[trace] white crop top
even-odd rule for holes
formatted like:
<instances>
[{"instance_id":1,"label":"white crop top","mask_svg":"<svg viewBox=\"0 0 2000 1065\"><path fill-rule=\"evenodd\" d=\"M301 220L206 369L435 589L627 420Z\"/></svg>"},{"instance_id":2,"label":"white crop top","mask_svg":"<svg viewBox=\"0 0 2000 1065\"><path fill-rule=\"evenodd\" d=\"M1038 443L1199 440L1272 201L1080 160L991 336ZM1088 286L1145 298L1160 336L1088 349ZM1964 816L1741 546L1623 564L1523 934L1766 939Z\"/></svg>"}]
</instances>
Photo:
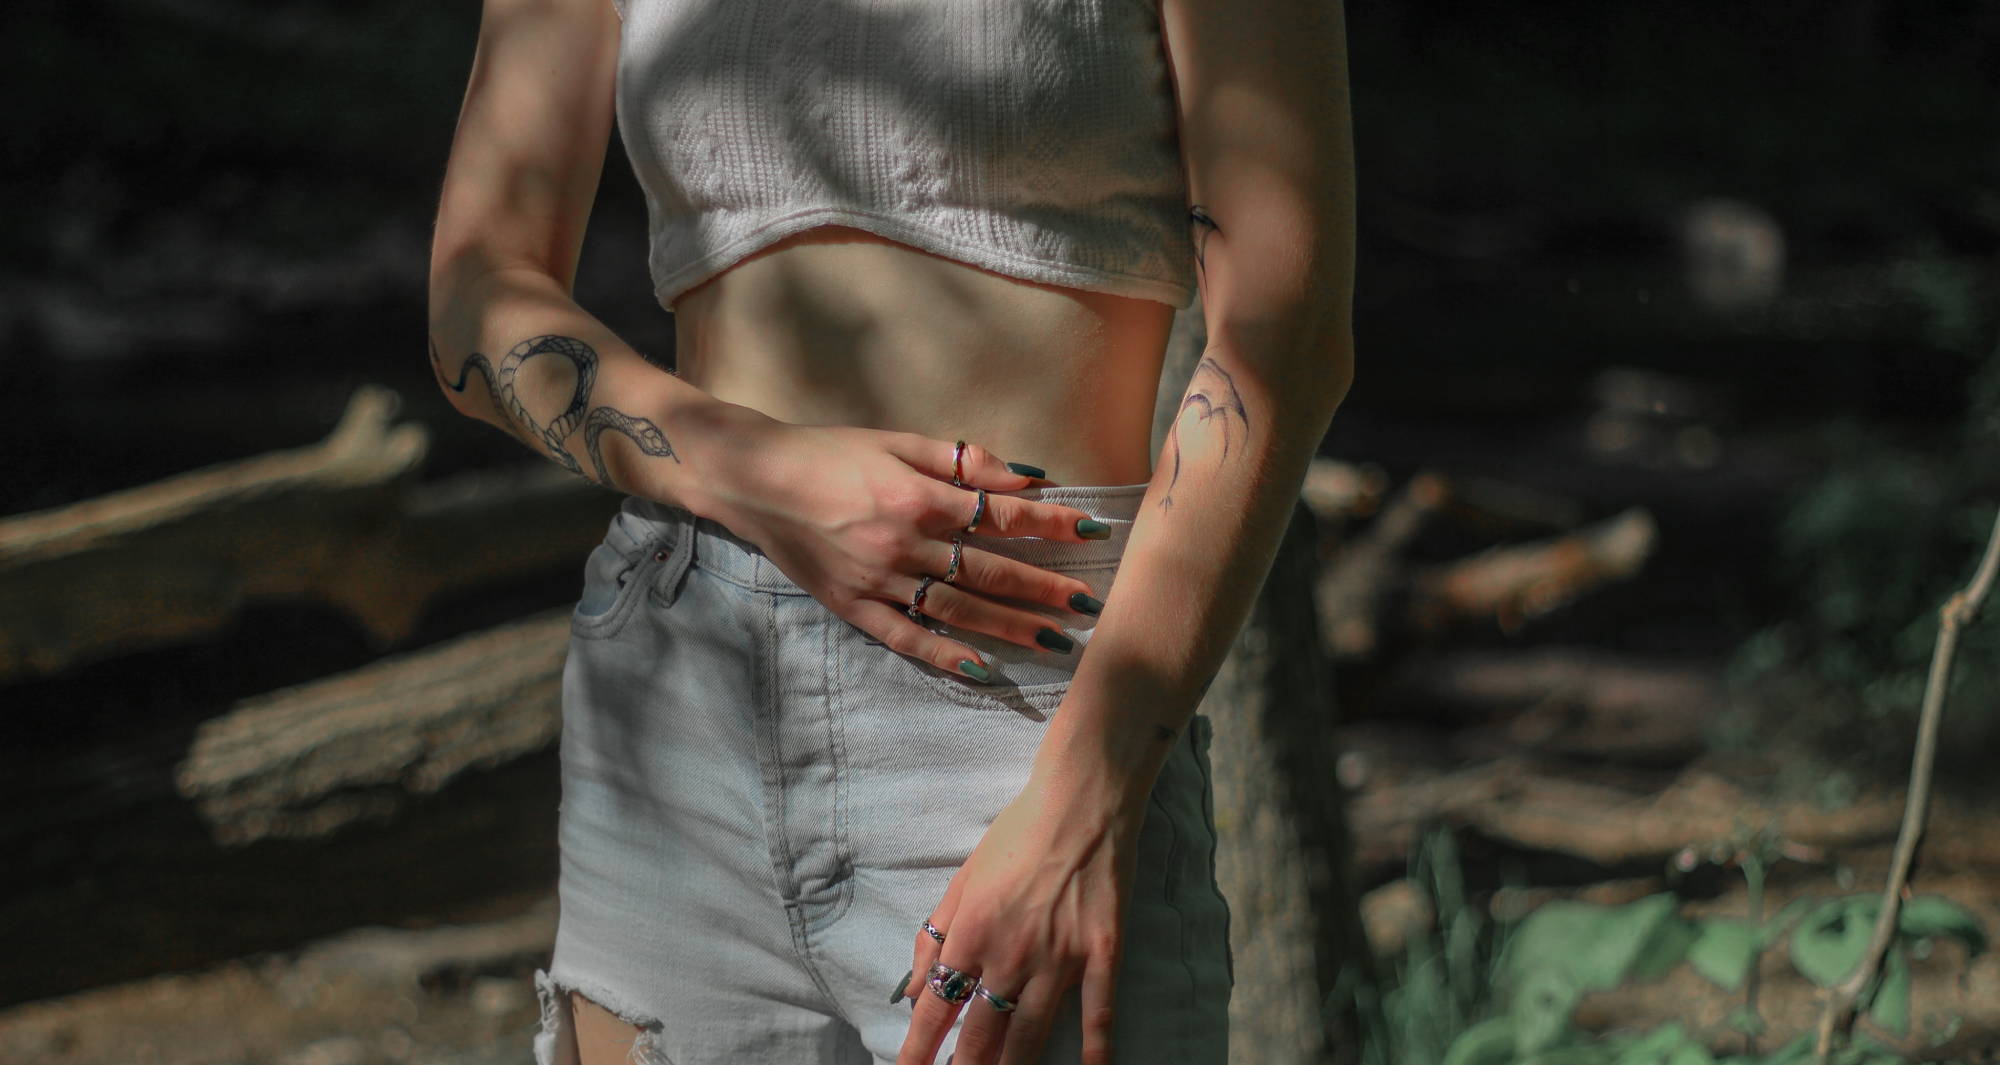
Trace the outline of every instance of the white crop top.
<instances>
[{"instance_id":1,"label":"white crop top","mask_svg":"<svg viewBox=\"0 0 2000 1065\"><path fill-rule=\"evenodd\" d=\"M682 293L780 238L827 223L842 224L1009 276L1189 306L1195 297L1194 260L1173 103L1155 0L622 0L623 29L616 95L619 129L649 206L651 274L660 303L670 309Z\"/></svg>"}]
</instances>

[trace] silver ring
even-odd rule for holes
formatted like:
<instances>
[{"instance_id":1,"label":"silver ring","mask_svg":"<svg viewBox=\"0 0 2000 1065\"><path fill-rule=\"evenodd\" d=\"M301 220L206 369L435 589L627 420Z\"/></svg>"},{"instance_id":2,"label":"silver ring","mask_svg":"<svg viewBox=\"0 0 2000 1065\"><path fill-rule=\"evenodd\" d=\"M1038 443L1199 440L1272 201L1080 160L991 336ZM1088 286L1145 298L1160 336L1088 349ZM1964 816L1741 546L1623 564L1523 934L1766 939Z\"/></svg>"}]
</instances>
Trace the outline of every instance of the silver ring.
<instances>
[{"instance_id":1,"label":"silver ring","mask_svg":"<svg viewBox=\"0 0 2000 1065\"><path fill-rule=\"evenodd\" d=\"M932 966L928 972L926 982L931 991L941 999L954 1006L962 1004L971 997L980 983L977 976L937 963Z\"/></svg>"},{"instance_id":2,"label":"silver ring","mask_svg":"<svg viewBox=\"0 0 2000 1065\"><path fill-rule=\"evenodd\" d=\"M974 993L986 1000L996 1012L1005 1013L1014 1011L1017 1007L1015 1003L989 990L981 983L974 986Z\"/></svg>"},{"instance_id":3,"label":"silver ring","mask_svg":"<svg viewBox=\"0 0 2000 1065\"><path fill-rule=\"evenodd\" d=\"M957 440L954 446L952 464L952 485L961 488L967 487L962 480L962 460L967 445L965 440Z\"/></svg>"},{"instance_id":4,"label":"silver ring","mask_svg":"<svg viewBox=\"0 0 2000 1065\"><path fill-rule=\"evenodd\" d=\"M963 543L954 537L951 542L952 548L949 565L941 580L946 583L954 583L960 569L962 559Z\"/></svg>"},{"instance_id":5,"label":"silver ring","mask_svg":"<svg viewBox=\"0 0 2000 1065\"><path fill-rule=\"evenodd\" d=\"M968 535L976 532L986 513L987 507L987 492L983 487L976 490L976 501L975 510L970 522L964 529Z\"/></svg>"},{"instance_id":6,"label":"silver ring","mask_svg":"<svg viewBox=\"0 0 2000 1065\"><path fill-rule=\"evenodd\" d=\"M945 940L945 933L937 929L929 919L926 919L922 922L921 929L936 941L942 944Z\"/></svg>"},{"instance_id":7,"label":"silver ring","mask_svg":"<svg viewBox=\"0 0 2000 1065\"><path fill-rule=\"evenodd\" d=\"M913 619L918 619L921 614L921 607L927 594L930 585L937 579L929 575L923 575L919 581L910 605L905 612Z\"/></svg>"}]
</instances>

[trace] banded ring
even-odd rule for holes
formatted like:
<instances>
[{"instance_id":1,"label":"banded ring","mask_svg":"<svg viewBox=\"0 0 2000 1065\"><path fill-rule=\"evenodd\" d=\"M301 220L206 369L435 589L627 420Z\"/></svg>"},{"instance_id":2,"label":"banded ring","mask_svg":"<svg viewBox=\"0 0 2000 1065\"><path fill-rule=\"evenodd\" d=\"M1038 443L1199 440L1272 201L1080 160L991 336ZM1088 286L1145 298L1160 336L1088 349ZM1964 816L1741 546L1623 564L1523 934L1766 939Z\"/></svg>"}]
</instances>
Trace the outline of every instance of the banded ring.
<instances>
[{"instance_id":1,"label":"banded ring","mask_svg":"<svg viewBox=\"0 0 2000 1065\"><path fill-rule=\"evenodd\" d=\"M928 972L926 982L932 992L947 1003L955 1006L965 1003L972 995L980 983L977 976L947 966L940 962L933 965Z\"/></svg>"},{"instance_id":2,"label":"banded ring","mask_svg":"<svg viewBox=\"0 0 2000 1065\"><path fill-rule=\"evenodd\" d=\"M905 613L912 619L919 619L921 615L921 607L930 586L937 579L929 575L923 575L919 581L911 602Z\"/></svg>"},{"instance_id":3,"label":"banded ring","mask_svg":"<svg viewBox=\"0 0 2000 1065\"><path fill-rule=\"evenodd\" d=\"M941 579L944 583L954 583L961 566L963 547L963 542L954 537L951 542L952 548L948 567Z\"/></svg>"},{"instance_id":4,"label":"banded ring","mask_svg":"<svg viewBox=\"0 0 2000 1065\"><path fill-rule=\"evenodd\" d=\"M1016 1008L1016 1003L1005 998L987 989L982 983L974 986L974 993L987 1001L996 1012L1003 1013L1013 1012Z\"/></svg>"},{"instance_id":5,"label":"banded ring","mask_svg":"<svg viewBox=\"0 0 2000 1065\"><path fill-rule=\"evenodd\" d=\"M945 941L945 933L936 928L935 926L929 919L925 919L921 925L922 931L941 944Z\"/></svg>"},{"instance_id":6,"label":"banded ring","mask_svg":"<svg viewBox=\"0 0 2000 1065\"><path fill-rule=\"evenodd\" d=\"M963 531L968 534L976 533L978 527L985 517L987 506L987 491L982 488L976 489L976 500L975 509L970 521Z\"/></svg>"},{"instance_id":7,"label":"banded ring","mask_svg":"<svg viewBox=\"0 0 2000 1065\"><path fill-rule=\"evenodd\" d=\"M961 488L967 487L962 480L962 462L967 444L965 440L957 440L954 446L952 461L952 485Z\"/></svg>"}]
</instances>

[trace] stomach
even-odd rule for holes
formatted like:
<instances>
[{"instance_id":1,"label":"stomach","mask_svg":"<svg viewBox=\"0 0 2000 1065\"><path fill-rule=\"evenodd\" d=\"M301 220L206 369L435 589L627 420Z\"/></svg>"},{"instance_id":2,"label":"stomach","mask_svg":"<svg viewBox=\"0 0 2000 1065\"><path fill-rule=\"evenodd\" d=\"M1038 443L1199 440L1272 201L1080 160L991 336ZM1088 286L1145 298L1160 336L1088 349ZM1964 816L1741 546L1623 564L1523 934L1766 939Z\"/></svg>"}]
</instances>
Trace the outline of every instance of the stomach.
<instances>
[{"instance_id":1,"label":"stomach","mask_svg":"<svg viewBox=\"0 0 2000 1065\"><path fill-rule=\"evenodd\" d=\"M678 374L717 398L793 423L846 425L913 432L944 441L962 439L990 448L1003 459L1041 466L1056 484L1116 485L1146 482L1152 474L1150 436L1160 369L1174 310L1165 303L1017 279L913 248L855 228L828 224L778 241L682 294L674 305Z\"/></svg>"}]
</instances>

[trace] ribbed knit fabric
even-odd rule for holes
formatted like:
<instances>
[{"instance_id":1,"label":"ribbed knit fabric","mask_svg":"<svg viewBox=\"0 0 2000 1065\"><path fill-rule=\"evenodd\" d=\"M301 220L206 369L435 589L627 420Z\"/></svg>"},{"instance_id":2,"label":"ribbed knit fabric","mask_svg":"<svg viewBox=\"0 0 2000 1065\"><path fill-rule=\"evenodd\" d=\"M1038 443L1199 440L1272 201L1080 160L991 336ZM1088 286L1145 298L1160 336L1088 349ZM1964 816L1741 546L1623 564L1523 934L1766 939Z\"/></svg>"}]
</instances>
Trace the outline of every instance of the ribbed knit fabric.
<instances>
[{"instance_id":1,"label":"ribbed knit fabric","mask_svg":"<svg viewBox=\"0 0 2000 1065\"><path fill-rule=\"evenodd\" d=\"M626 0L616 99L620 132L649 204L651 272L658 298L669 310L682 293L782 237L824 224L843 224L1009 276L1187 306L1195 299L1193 254L1172 97L1154 0Z\"/></svg>"}]
</instances>

